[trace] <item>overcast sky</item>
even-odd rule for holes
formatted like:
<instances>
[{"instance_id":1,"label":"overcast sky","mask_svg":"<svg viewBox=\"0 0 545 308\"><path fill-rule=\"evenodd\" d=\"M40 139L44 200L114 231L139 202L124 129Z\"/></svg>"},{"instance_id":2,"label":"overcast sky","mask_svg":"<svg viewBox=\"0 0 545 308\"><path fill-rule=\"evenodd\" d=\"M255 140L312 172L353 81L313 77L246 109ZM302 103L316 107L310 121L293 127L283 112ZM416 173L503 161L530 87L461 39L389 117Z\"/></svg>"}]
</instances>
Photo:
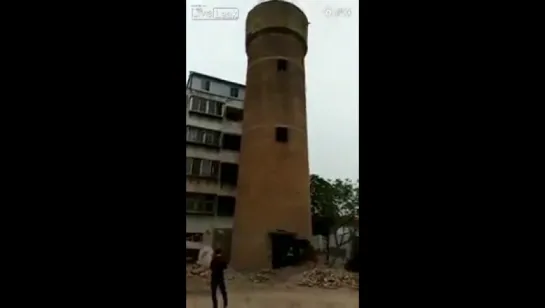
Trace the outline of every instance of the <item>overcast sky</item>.
<instances>
[{"instance_id":1,"label":"overcast sky","mask_svg":"<svg viewBox=\"0 0 545 308\"><path fill-rule=\"evenodd\" d=\"M306 64L307 109L308 123L310 172L326 178L345 178L358 179L359 151L358 87L359 45L358 38L359 0L291 0L304 11L309 20L309 45ZM192 20L191 9L188 9L187 27L187 64L186 81L190 70L240 83L245 84L247 60L245 50L245 19L248 12L261 0L187 0L188 5L204 5L204 11L219 7L232 9L224 12L238 11L239 16L238 20Z\"/></svg>"}]
</instances>

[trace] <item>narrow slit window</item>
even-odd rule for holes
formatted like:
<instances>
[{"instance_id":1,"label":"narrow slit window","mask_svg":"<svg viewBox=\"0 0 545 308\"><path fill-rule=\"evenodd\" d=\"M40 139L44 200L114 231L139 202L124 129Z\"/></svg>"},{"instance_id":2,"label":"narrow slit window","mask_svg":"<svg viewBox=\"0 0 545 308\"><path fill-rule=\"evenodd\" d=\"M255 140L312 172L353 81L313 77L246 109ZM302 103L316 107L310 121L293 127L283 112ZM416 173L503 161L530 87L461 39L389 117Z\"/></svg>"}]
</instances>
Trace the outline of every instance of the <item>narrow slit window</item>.
<instances>
[{"instance_id":1,"label":"narrow slit window","mask_svg":"<svg viewBox=\"0 0 545 308\"><path fill-rule=\"evenodd\" d=\"M287 127L276 127L276 140L277 142L286 143L288 142L288 131Z\"/></svg>"},{"instance_id":2,"label":"narrow slit window","mask_svg":"<svg viewBox=\"0 0 545 308\"><path fill-rule=\"evenodd\" d=\"M277 71L287 71L287 61L283 59L279 59L281 60L277 60Z\"/></svg>"}]
</instances>

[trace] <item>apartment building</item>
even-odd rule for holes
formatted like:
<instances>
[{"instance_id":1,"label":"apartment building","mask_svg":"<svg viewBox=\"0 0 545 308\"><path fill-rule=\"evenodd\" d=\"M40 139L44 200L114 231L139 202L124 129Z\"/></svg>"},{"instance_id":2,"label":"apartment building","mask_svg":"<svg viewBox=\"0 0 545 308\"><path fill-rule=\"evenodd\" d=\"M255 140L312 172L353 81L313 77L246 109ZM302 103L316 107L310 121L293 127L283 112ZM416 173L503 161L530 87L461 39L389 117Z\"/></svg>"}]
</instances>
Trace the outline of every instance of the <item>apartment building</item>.
<instances>
[{"instance_id":1,"label":"apartment building","mask_svg":"<svg viewBox=\"0 0 545 308\"><path fill-rule=\"evenodd\" d=\"M208 245L221 246L224 250L228 251L231 244L231 233L236 202L236 190L238 174L238 163L241 141L245 85L224 80L195 72L190 72L186 89L186 224L186 241L192 244L201 243Z\"/></svg>"}]
</instances>

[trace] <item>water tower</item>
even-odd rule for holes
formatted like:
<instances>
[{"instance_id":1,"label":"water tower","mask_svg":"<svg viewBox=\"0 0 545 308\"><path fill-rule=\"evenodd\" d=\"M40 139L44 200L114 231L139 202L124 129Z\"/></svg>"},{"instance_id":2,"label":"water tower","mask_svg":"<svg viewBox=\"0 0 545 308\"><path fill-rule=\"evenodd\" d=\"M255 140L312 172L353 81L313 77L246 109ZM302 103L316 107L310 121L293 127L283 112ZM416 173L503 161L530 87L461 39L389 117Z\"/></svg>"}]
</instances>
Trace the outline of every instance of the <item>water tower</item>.
<instances>
[{"instance_id":1,"label":"water tower","mask_svg":"<svg viewBox=\"0 0 545 308\"><path fill-rule=\"evenodd\" d=\"M247 70L242 141L239 164L240 168L237 189L237 204L235 213L231 254L231 267L240 270L254 270L271 266L271 245L269 233L278 230L294 232L300 237L310 239L311 233L308 146L305 87L305 68L304 59L307 52L307 41L308 19L298 7L290 3L281 1L268 1L259 4L249 12L246 21L246 36Z\"/></svg>"}]
</instances>

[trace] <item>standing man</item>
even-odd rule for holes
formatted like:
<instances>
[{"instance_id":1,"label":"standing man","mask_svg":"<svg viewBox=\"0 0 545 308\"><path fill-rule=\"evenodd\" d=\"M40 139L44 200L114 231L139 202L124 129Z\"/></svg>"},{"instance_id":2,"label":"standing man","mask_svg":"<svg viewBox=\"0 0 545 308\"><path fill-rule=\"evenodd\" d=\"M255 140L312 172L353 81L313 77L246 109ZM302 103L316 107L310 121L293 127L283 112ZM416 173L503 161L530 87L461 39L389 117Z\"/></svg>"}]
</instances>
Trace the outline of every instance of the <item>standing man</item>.
<instances>
[{"instance_id":1,"label":"standing man","mask_svg":"<svg viewBox=\"0 0 545 308\"><path fill-rule=\"evenodd\" d=\"M214 256L210 264L211 276L211 287L213 306L215 308L217 308L217 300L216 293L218 286L222 296L224 306L222 307L227 308L228 303L225 282L224 275L224 271L227 267L227 263L223 257L221 248L214 251Z\"/></svg>"}]
</instances>

